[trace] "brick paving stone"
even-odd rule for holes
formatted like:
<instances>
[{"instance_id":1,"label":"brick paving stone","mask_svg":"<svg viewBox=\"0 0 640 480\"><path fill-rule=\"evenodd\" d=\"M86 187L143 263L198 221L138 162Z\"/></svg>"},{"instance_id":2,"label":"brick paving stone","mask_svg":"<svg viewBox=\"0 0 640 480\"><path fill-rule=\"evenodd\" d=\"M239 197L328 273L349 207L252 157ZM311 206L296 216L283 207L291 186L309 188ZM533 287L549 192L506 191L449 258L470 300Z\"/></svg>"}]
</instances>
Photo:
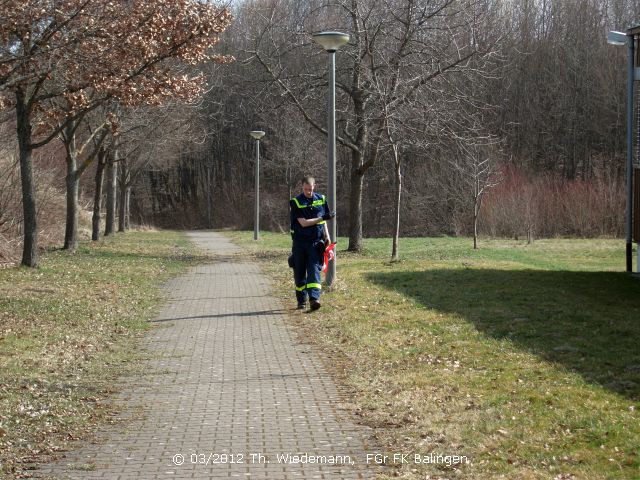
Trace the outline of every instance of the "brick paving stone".
<instances>
[{"instance_id":1,"label":"brick paving stone","mask_svg":"<svg viewBox=\"0 0 640 480\"><path fill-rule=\"evenodd\" d=\"M241 251L219 232L193 232L189 235L199 245L212 251L216 256L215 263L196 267L184 275L168 282L166 289L169 300L154 322L156 326L145 339L145 346L151 354L146 373L114 400L123 404L124 415L128 415L126 428L119 426L99 432L97 441L74 450L57 462L42 466L33 476L76 479L144 479L167 478L177 479L236 478L273 480L286 479L353 479L374 477L378 469L365 463L365 455L372 451L369 445L370 430L354 423L340 405L344 399L315 352L295 341L285 322L283 306L270 293L270 281L255 264L242 258ZM327 460L339 455L353 460L353 464L335 465L324 463L280 463L277 456L290 453L294 455L325 456ZM175 458L185 462L176 466Z\"/></svg>"}]
</instances>

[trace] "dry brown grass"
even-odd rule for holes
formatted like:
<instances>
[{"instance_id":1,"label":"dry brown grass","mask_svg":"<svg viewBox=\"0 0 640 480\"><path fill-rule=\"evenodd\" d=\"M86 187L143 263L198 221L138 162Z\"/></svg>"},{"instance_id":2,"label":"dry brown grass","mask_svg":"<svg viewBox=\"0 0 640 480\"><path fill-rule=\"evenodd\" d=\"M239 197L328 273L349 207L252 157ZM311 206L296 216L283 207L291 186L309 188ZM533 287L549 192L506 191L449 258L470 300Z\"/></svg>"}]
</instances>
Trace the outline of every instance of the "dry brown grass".
<instances>
[{"instance_id":1,"label":"dry brown grass","mask_svg":"<svg viewBox=\"0 0 640 480\"><path fill-rule=\"evenodd\" d=\"M457 464L395 464L391 475L412 480L461 479L625 479L638 478L640 359L637 347L640 283L623 272L625 251L613 240L543 240L529 246L514 241L482 239L482 250L473 250L469 239L419 238L402 240L404 258L399 262L388 262L390 240L367 238L362 256L339 250L338 288L324 296L322 309L312 314L291 312L305 339L319 346L351 393L349 397L358 418L372 429L384 453L466 455L469 461ZM237 232L232 237L256 257L273 278L275 292L293 307L290 270L285 265L290 245L287 236L263 233L260 242L252 242L250 232Z\"/></svg>"},{"instance_id":2,"label":"dry brown grass","mask_svg":"<svg viewBox=\"0 0 640 480\"><path fill-rule=\"evenodd\" d=\"M136 374L143 353L137 349L137 339L148 326L146 322L154 313L161 298L158 284L202 259L196 257L192 246L181 234L174 232L142 233L117 234L100 242L83 242L76 252L54 251L44 253L39 269L10 268L0 271L0 478L23 478L33 466L55 458L76 440L89 436L101 423L114 421L114 407L108 399L123 381L123 376Z\"/></svg>"}]
</instances>

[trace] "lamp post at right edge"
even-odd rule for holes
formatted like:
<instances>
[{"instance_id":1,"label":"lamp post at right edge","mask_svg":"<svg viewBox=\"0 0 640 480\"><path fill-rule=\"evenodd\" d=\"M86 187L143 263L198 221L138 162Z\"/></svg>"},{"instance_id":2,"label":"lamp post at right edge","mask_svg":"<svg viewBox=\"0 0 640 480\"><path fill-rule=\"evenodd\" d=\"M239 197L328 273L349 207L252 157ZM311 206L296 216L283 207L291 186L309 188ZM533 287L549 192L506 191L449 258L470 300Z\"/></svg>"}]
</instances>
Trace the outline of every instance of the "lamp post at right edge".
<instances>
[{"instance_id":1,"label":"lamp post at right edge","mask_svg":"<svg viewBox=\"0 0 640 480\"><path fill-rule=\"evenodd\" d=\"M626 203L626 272L633 272L632 261L632 239L633 217L633 107L635 72L634 58L635 36L632 34L616 31L610 31L607 35L607 42L612 45L622 46L627 45L628 49L627 62L627 102L626 123L627 127L626 138L627 148ZM639 250L638 265L640 271L640 252Z\"/></svg>"},{"instance_id":2,"label":"lamp post at right edge","mask_svg":"<svg viewBox=\"0 0 640 480\"><path fill-rule=\"evenodd\" d=\"M327 125L328 169L328 203L330 211L335 211L337 206L336 187L336 146L335 123L335 54L337 50L348 42L350 38L348 34L334 31L324 31L313 35L313 39L325 49L330 54L329 77L329 87L327 111L328 117ZM326 276L326 282L328 286L332 286L336 278L336 253L334 249L334 258L329 263ZM333 242L337 241L337 230L336 226L337 219L329 220L329 233Z\"/></svg>"}]
</instances>

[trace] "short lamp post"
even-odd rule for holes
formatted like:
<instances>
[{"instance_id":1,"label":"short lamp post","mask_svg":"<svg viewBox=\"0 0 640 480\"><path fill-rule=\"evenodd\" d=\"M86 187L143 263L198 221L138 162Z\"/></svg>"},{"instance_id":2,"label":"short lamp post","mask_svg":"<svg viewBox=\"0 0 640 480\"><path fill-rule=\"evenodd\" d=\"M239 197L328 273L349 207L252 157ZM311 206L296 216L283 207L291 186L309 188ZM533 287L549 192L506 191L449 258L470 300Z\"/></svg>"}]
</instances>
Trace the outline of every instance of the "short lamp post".
<instances>
[{"instance_id":1,"label":"short lamp post","mask_svg":"<svg viewBox=\"0 0 640 480\"><path fill-rule=\"evenodd\" d=\"M265 133L266 132L257 130L250 132L251 137L255 139L255 196L254 219L254 240L259 240L259 173L260 151L260 139L264 137Z\"/></svg>"},{"instance_id":2,"label":"short lamp post","mask_svg":"<svg viewBox=\"0 0 640 480\"><path fill-rule=\"evenodd\" d=\"M628 45L628 62L627 75L628 79L627 90L627 113L626 117L627 131L626 143L627 151L627 174L626 185L627 189L626 222L626 272L632 272L632 255L633 199L633 110L634 84L634 36L622 32L614 31L609 31L607 37L607 43L619 46Z\"/></svg>"},{"instance_id":3,"label":"short lamp post","mask_svg":"<svg viewBox=\"0 0 640 480\"><path fill-rule=\"evenodd\" d=\"M328 143L328 206L331 211L335 211L337 206L336 195L336 146L335 123L335 52L349 41L350 37L348 34L334 31L324 31L313 35L313 39L325 49L330 55L329 76L329 90L327 111L328 111L327 131ZM337 258L334 251L334 256L333 260L329 262L326 278L327 285L332 286L336 278L336 262ZM333 242L337 241L337 237L336 218L329 221L329 233Z\"/></svg>"}]
</instances>

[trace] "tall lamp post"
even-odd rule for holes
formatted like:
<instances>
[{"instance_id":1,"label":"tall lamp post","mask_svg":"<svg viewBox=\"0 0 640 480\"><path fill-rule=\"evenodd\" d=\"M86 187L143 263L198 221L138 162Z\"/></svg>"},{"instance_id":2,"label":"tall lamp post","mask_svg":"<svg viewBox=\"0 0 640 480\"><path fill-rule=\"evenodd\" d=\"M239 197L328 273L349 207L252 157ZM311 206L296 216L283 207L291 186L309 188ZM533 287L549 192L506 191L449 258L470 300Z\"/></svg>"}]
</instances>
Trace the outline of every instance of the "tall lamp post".
<instances>
[{"instance_id":1,"label":"tall lamp post","mask_svg":"<svg viewBox=\"0 0 640 480\"><path fill-rule=\"evenodd\" d=\"M255 156L256 154L255 163L255 190L254 225L254 240L259 240L259 176L260 146L260 139L264 137L265 133L264 131L256 130L250 132L251 137L255 139Z\"/></svg>"},{"instance_id":2,"label":"tall lamp post","mask_svg":"<svg viewBox=\"0 0 640 480\"><path fill-rule=\"evenodd\" d=\"M609 31L607 37L607 43L619 46L628 45L628 61L627 74L628 78L627 93L627 116L626 114L627 134L626 140L627 148L627 176L626 183L627 191L626 224L626 272L632 272L632 237L633 215L632 209L633 201L633 110L634 84L634 50L635 36L621 32L615 31ZM640 266L640 255L639 257L639 268Z\"/></svg>"},{"instance_id":3,"label":"tall lamp post","mask_svg":"<svg viewBox=\"0 0 640 480\"><path fill-rule=\"evenodd\" d=\"M336 211L336 147L335 124L335 52L349 41L350 37L348 34L334 31L324 31L313 35L313 39L325 49L330 55L329 75L328 116L327 128L328 146L328 204L331 211ZM334 251L334 258L329 263L326 278L326 283L332 287L336 277L336 256ZM337 241L337 221L335 218L329 221L329 233L333 242Z\"/></svg>"}]
</instances>

